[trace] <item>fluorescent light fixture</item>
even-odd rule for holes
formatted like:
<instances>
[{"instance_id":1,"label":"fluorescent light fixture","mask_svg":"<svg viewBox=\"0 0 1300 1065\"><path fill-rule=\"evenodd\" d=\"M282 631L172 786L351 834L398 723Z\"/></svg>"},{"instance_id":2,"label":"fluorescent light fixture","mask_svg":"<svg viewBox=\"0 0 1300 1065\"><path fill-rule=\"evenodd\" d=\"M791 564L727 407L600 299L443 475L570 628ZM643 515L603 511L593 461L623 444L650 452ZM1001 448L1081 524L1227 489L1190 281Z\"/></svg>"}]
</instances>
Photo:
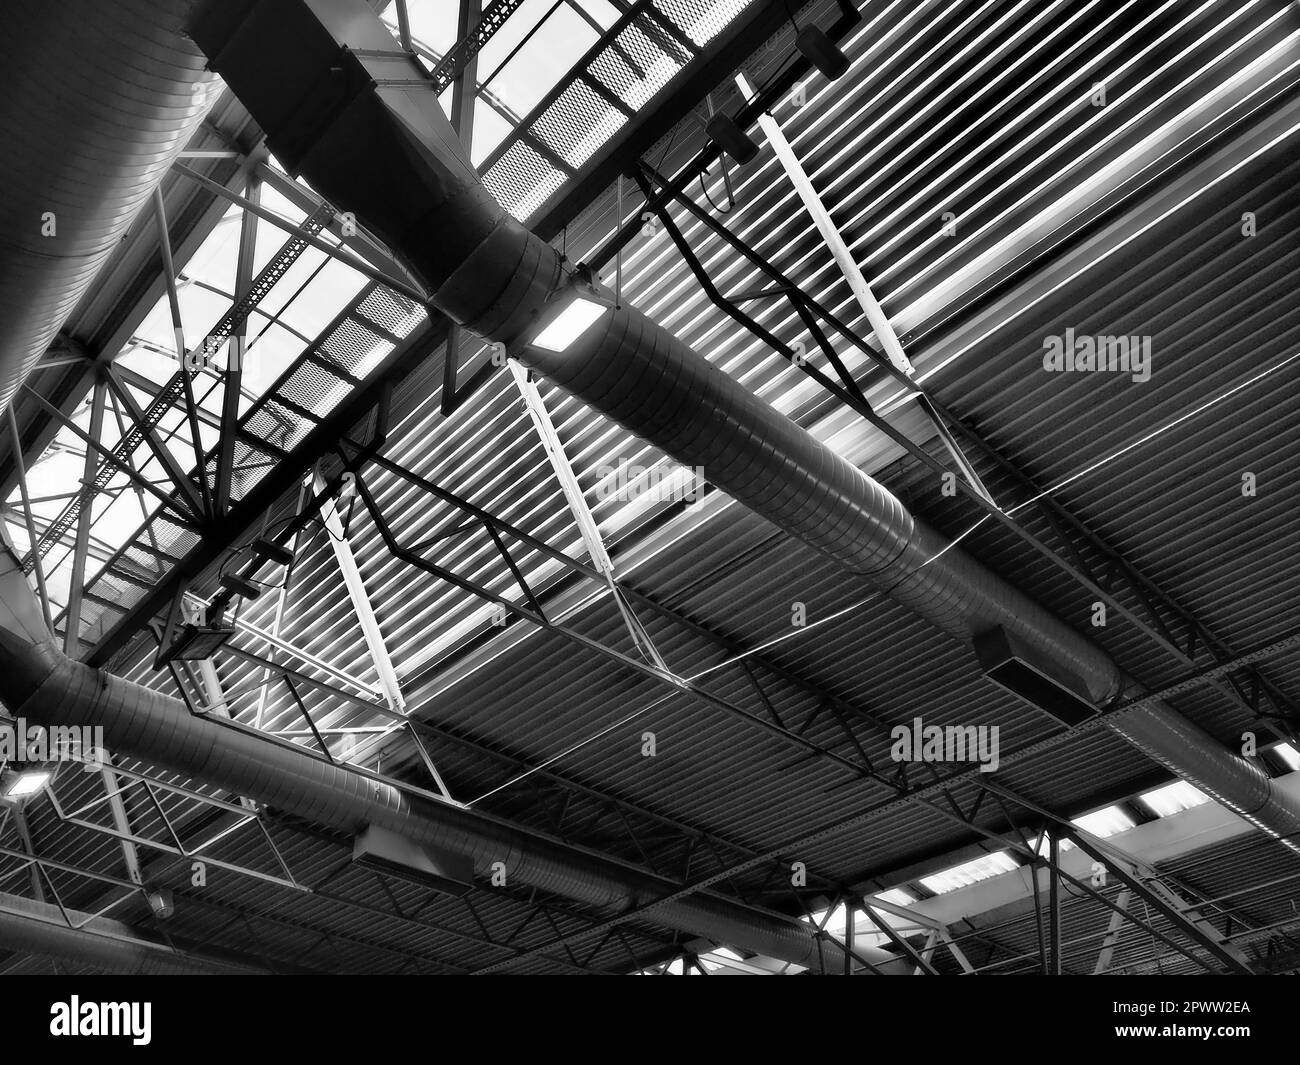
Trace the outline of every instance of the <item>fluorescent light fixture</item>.
<instances>
[{"instance_id":1,"label":"fluorescent light fixture","mask_svg":"<svg viewBox=\"0 0 1300 1065\"><path fill-rule=\"evenodd\" d=\"M1017 864L1005 851L998 851L977 858L931 876L921 878L920 882L928 889L936 894L942 894L983 881L992 877L1018 868Z\"/></svg>"},{"instance_id":2,"label":"fluorescent light fixture","mask_svg":"<svg viewBox=\"0 0 1300 1065\"><path fill-rule=\"evenodd\" d=\"M609 310L608 306L580 297L575 297L563 309L542 331L532 342L533 346L556 352L564 352L597 321Z\"/></svg>"},{"instance_id":3,"label":"fluorescent light fixture","mask_svg":"<svg viewBox=\"0 0 1300 1065\"><path fill-rule=\"evenodd\" d=\"M1139 795L1139 800L1158 817L1164 817L1210 802L1209 796L1185 781L1178 781L1170 785Z\"/></svg>"},{"instance_id":4,"label":"fluorescent light fixture","mask_svg":"<svg viewBox=\"0 0 1300 1065\"><path fill-rule=\"evenodd\" d=\"M1096 837L1104 838L1126 830L1135 827L1135 822L1130 816L1117 806L1111 806L1072 820L1073 824Z\"/></svg>"},{"instance_id":5,"label":"fluorescent light fixture","mask_svg":"<svg viewBox=\"0 0 1300 1065\"><path fill-rule=\"evenodd\" d=\"M13 776L6 782L4 793L7 798L15 799L24 798L37 793L48 784L53 775L47 770L28 770Z\"/></svg>"}]
</instances>

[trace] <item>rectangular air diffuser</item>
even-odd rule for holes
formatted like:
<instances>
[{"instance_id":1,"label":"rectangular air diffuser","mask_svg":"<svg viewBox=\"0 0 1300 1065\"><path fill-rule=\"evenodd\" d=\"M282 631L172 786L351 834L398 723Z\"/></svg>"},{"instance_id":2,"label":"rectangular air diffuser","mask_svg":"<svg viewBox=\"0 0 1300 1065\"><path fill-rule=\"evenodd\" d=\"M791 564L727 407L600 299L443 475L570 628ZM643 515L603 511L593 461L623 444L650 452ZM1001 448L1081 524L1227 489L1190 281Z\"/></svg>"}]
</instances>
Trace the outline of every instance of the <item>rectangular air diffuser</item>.
<instances>
[{"instance_id":1,"label":"rectangular air diffuser","mask_svg":"<svg viewBox=\"0 0 1300 1065\"><path fill-rule=\"evenodd\" d=\"M469 859L426 848L401 835L372 825L360 833L354 840L353 863L413 884L455 896L467 895L473 885L473 866Z\"/></svg>"},{"instance_id":2,"label":"rectangular air diffuser","mask_svg":"<svg viewBox=\"0 0 1300 1065\"><path fill-rule=\"evenodd\" d=\"M1018 638L999 626L976 635L974 641L976 654L986 676L1001 687L1069 726L1077 725L1095 715L1097 710L1082 679L1041 655Z\"/></svg>"}]
</instances>

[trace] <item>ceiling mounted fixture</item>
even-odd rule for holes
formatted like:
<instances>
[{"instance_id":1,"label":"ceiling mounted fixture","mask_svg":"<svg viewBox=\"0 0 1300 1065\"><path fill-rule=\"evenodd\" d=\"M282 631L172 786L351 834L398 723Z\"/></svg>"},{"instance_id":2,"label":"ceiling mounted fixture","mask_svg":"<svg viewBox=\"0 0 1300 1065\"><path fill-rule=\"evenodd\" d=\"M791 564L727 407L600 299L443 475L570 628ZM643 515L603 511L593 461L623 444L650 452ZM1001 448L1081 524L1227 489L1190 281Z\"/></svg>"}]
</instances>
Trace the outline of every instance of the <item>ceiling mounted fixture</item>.
<instances>
[{"instance_id":1,"label":"ceiling mounted fixture","mask_svg":"<svg viewBox=\"0 0 1300 1065\"><path fill-rule=\"evenodd\" d=\"M179 635L159 655L159 664L165 664L172 660L193 661L211 658L234 634L233 626L222 624L199 625L188 623L181 626Z\"/></svg>"},{"instance_id":2,"label":"ceiling mounted fixture","mask_svg":"<svg viewBox=\"0 0 1300 1065\"><path fill-rule=\"evenodd\" d=\"M530 344L554 352L564 352L594 324L608 312L609 308L607 304L577 294L573 294L562 306Z\"/></svg>"},{"instance_id":3,"label":"ceiling mounted fixture","mask_svg":"<svg viewBox=\"0 0 1300 1065\"><path fill-rule=\"evenodd\" d=\"M741 165L749 163L757 156L759 149L757 144L736 122L731 116L719 112L711 117L706 125L706 133L715 143Z\"/></svg>"},{"instance_id":4,"label":"ceiling mounted fixture","mask_svg":"<svg viewBox=\"0 0 1300 1065\"><path fill-rule=\"evenodd\" d=\"M850 63L844 52L819 28L812 25L805 25L796 36L796 48L829 80L836 80L849 70Z\"/></svg>"},{"instance_id":5,"label":"ceiling mounted fixture","mask_svg":"<svg viewBox=\"0 0 1300 1065\"><path fill-rule=\"evenodd\" d=\"M222 575L219 582L221 586L229 590L236 595L248 600L257 599L261 594L261 589L251 582L236 574L228 573Z\"/></svg>"},{"instance_id":6,"label":"ceiling mounted fixture","mask_svg":"<svg viewBox=\"0 0 1300 1065\"><path fill-rule=\"evenodd\" d=\"M287 567L293 562L295 556L292 551L278 544L268 540L259 538L254 540L251 545L255 554L280 566Z\"/></svg>"},{"instance_id":7,"label":"ceiling mounted fixture","mask_svg":"<svg viewBox=\"0 0 1300 1065\"><path fill-rule=\"evenodd\" d=\"M3 793L6 798L14 800L19 800L27 798L38 793L45 788L52 778L52 773L45 769L31 769L10 775L4 780Z\"/></svg>"}]
</instances>

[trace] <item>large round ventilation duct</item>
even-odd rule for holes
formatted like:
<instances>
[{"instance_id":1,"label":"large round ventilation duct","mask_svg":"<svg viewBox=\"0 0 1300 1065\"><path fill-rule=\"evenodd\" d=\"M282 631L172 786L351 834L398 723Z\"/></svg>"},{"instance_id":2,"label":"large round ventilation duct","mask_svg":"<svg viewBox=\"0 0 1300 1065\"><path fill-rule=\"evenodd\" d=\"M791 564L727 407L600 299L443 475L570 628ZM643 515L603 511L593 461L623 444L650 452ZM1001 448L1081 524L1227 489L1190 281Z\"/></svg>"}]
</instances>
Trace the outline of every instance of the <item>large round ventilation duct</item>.
<instances>
[{"instance_id":1,"label":"large round ventilation duct","mask_svg":"<svg viewBox=\"0 0 1300 1065\"><path fill-rule=\"evenodd\" d=\"M201 5L188 30L264 130L277 157L388 242L433 295L431 302L460 323L506 345L525 363L687 466L703 466L710 482L960 640L978 645L991 633L1074 681L1078 698L1093 710L1121 697L1132 685L1103 651L908 513L893 495L633 308L608 306L582 333L551 349L530 342L580 295L610 305L609 295L579 279L557 251L508 216L484 189L421 76L362 0L215 0ZM617 915L672 892L671 883L475 811L411 798L307 753L189 714L180 702L66 659L50 641L0 630L0 695L11 710L36 721L102 726L109 747L312 819L352 831L371 823L485 863L502 860L517 880ZM1300 831L1300 804L1277 792L1264 774L1162 703L1116 717L1115 728L1156 759L1271 832L1287 838ZM647 919L776 958L816 968L819 944L811 928L707 895L695 895L656 909ZM11 562L0 600L9 604L31 594ZM166 14L169 3L142 5Z\"/></svg>"},{"instance_id":2,"label":"large round ventilation duct","mask_svg":"<svg viewBox=\"0 0 1300 1065\"><path fill-rule=\"evenodd\" d=\"M120 922L75 911L64 911L53 905L0 891L0 948L52 958L78 965L87 965L117 975L247 975L266 974L266 970L187 953L167 944L141 938L132 928Z\"/></svg>"},{"instance_id":3,"label":"large round ventilation duct","mask_svg":"<svg viewBox=\"0 0 1300 1065\"><path fill-rule=\"evenodd\" d=\"M0 626L0 699L15 715L40 724L102 727L106 749L153 762L316 823L354 833L373 825L421 844L469 858L477 874L486 878L502 862L507 881L583 903L609 915L624 913L672 894L677 885L471 809L410 796L291 744L279 744L190 712L181 701L67 658L50 639L36 645ZM801 966L818 968L823 953L828 966L842 967L843 955L807 924L754 910L715 896L699 894L656 908L650 921ZM10 601L22 576L6 551L0 593ZM875 961L890 962L893 956L865 947L857 952Z\"/></svg>"},{"instance_id":4,"label":"large round ventilation duct","mask_svg":"<svg viewBox=\"0 0 1300 1065\"><path fill-rule=\"evenodd\" d=\"M190 0L60 0L55 3L10 3L5 7L0 59L10 89L0 100L0 275L0 407L7 405L76 305L205 114L212 95L202 53L181 31Z\"/></svg>"},{"instance_id":5,"label":"large round ventilation duct","mask_svg":"<svg viewBox=\"0 0 1300 1065\"><path fill-rule=\"evenodd\" d=\"M1104 651L916 518L888 491L639 312L629 306L610 307L579 336L551 349L528 342L581 292L612 305L610 295L576 279L559 252L508 216L481 184L447 119L409 64L405 82L394 74L393 37L360 0L230 0L200 5L191 31L218 71L266 130L271 148L341 209L350 210L403 257L447 316L490 339L502 342L524 363L688 467L702 466L709 482L963 642L977 645L993 636L1060 676L1086 714L1112 703L1135 688ZM1167 705L1159 703L1115 717L1114 729L1161 763L1291 845L1300 828L1300 803L1276 791L1261 769L1230 752ZM1020 662L1008 675L1023 677L1034 671Z\"/></svg>"}]
</instances>

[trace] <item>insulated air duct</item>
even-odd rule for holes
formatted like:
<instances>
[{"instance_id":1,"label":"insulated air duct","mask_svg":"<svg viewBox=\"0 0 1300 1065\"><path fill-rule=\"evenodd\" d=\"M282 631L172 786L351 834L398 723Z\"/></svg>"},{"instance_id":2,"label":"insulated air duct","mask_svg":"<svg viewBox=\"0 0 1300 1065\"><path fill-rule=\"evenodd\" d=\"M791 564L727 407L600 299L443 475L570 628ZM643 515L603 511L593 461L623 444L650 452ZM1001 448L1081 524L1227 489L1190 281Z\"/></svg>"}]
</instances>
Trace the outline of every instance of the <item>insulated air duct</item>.
<instances>
[{"instance_id":1,"label":"insulated air duct","mask_svg":"<svg viewBox=\"0 0 1300 1065\"><path fill-rule=\"evenodd\" d=\"M469 328L505 344L529 365L687 466L703 465L710 482L962 641L999 628L1041 663L1050 661L1099 707L1121 696L1130 685L1104 652L910 515L890 493L631 307L610 307L555 351L526 345L584 292L610 304L607 294L575 285L575 273L556 251L509 217L483 188L420 72L361 0L224 0L203 5L190 32L264 129L276 156L399 251L444 312ZM109 747L352 833L373 825L472 859L477 873L502 860L513 880L622 914L672 891L671 883L478 812L412 798L305 752L190 714L180 702L66 659L50 640L0 631L0 696L15 714L46 723L101 725ZM1267 777L1162 704L1120 718L1117 727L1136 744L1238 812L1282 836L1300 830L1300 805L1274 792ZM656 909L647 920L816 969L819 950L811 928L698 893ZM32 594L11 564L2 601Z\"/></svg>"},{"instance_id":2,"label":"insulated air duct","mask_svg":"<svg viewBox=\"0 0 1300 1065\"><path fill-rule=\"evenodd\" d=\"M166 944L143 939L129 926L116 921L70 910L66 918L57 906L6 893L0 893L0 948L53 958L80 965L88 965L116 975L244 975L265 974L265 970L186 953ZM68 920L78 927L69 927Z\"/></svg>"},{"instance_id":3,"label":"insulated air duct","mask_svg":"<svg viewBox=\"0 0 1300 1065\"><path fill-rule=\"evenodd\" d=\"M182 20L193 0L61 0L57 3L6 4L0 58L9 90L0 97L0 136L6 148L0 155L0 408L6 407L204 116L210 97L203 67L202 53L182 35Z\"/></svg>"},{"instance_id":4,"label":"insulated air duct","mask_svg":"<svg viewBox=\"0 0 1300 1065\"><path fill-rule=\"evenodd\" d=\"M476 875L487 878L501 862L509 885L519 884L578 901L613 916L672 894L678 884L459 805L414 797L296 746L191 713L182 701L67 658L52 639L19 562L0 532L0 700L13 716L45 726L102 726L105 749L154 763L308 820L368 839L393 834L430 850L463 859ZM698 894L654 910L652 922L806 967L842 966L843 957L831 943L821 943L812 926L746 907L716 896ZM895 960L887 953L862 945L855 952L878 964Z\"/></svg>"},{"instance_id":5,"label":"insulated air duct","mask_svg":"<svg viewBox=\"0 0 1300 1065\"><path fill-rule=\"evenodd\" d=\"M412 796L288 743L278 743L193 713L179 700L71 660L50 639L34 645L6 628L0 628L0 698L15 716L40 724L102 726L106 748L120 755L135 756L317 823L354 833L376 828L469 860L478 876L487 878L501 862L508 882L545 890L614 916L673 893L676 884L470 809ZM704 935L730 945L811 968L819 967L818 937L810 925L765 914L715 896L700 894L657 908L647 919L664 926ZM0 575L0 593L6 600L30 593L7 550ZM828 965L842 965L842 957L831 943L823 946ZM877 961L890 961L892 956L865 948L858 953Z\"/></svg>"},{"instance_id":6,"label":"insulated air duct","mask_svg":"<svg viewBox=\"0 0 1300 1065\"><path fill-rule=\"evenodd\" d=\"M484 188L422 76L361 0L229 0L201 5L190 31L226 81L265 129L273 152L342 209L350 210L404 258L444 314L486 337L504 343L519 360L688 467L702 466L709 482L966 644L998 631L1042 664L1100 709L1136 690L1104 651L910 514L891 493L636 310L583 282L558 252L505 213ZM1117 715L1111 726L1146 753L1262 828L1286 840L1300 832L1300 803L1276 791L1261 769L1232 753L1164 703ZM578 297L580 290L609 304L593 324L557 350L528 343ZM1005 675L1027 677L1032 665Z\"/></svg>"}]
</instances>

